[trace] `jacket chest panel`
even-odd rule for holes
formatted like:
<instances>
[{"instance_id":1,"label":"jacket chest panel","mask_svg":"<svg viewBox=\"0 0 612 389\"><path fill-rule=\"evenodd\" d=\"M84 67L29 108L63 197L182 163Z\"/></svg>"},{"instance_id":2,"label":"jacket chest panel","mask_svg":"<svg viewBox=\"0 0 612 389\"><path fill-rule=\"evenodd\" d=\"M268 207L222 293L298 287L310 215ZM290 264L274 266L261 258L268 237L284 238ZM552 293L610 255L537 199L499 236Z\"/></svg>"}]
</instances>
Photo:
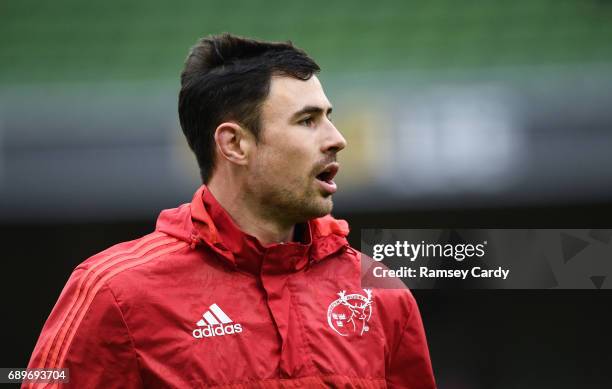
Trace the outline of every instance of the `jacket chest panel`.
<instances>
[{"instance_id":1,"label":"jacket chest panel","mask_svg":"<svg viewBox=\"0 0 612 389\"><path fill-rule=\"evenodd\" d=\"M338 277L321 277L315 272L303 272L291 275L282 280L275 280L274 285L283 285L277 290L273 290L274 298L268 300L269 306L276 323L283 342L280 369L287 377L317 374L336 374L354 377L375 378L383 378L385 373L385 342L384 333L375 309L373 292L367 292L359 288L359 283L354 278Z\"/></svg>"},{"instance_id":2,"label":"jacket chest panel","mask_svg":"<svg viewBox=\"0 0 612 389\"><path fill-rule=\"evenodd\" d=\"M216 272L213 277L197 277L198 283L167 288L160 292L166 300L174 301L173 305L163 305L158 309L154 301L160 298L153 293L145 297L148 301L143 303L142 308L127 317L128 324L137 330L133 334L145 382L164 382L169 387L180 381L183 387L190 387L190 383L200 382L205 386L220 385L276 377L281 344L273 321L267 308L265 295L253 277L237 273ZM161 370L163 375L150 375Z\"/></svg>"},{"instance_id":3,"label":"jacket chest panel","mask_svg":"<svg viewBox=\"0 0 612 389\"><path fill-rule=\"evenodd\" d=\"M304 279L304 288L300 288L299 299L303 317L307 318L305 328L312 361L317 371L326 374L339 374L353 377L376 378L384 378L386 355L385 336L379 319L376 314L377 308L372 295L368 294L350 279L339 277L318 280L315 288L306 288L305 285L312 284L312 280Z\"/></svg>"},{"instance_id":4,"label":"jacket chest panel","mask_svg":"<svg viewBox=\"0 0 612 389\"><path fill-rule=\"evenodd\" d=\"M156 347L142 347L150 352L141 356L146 370L158 370L155 366L164 366L169 378L173 371L176 380L213 385L231 384L277 378L291 378L324 375L338 375L352 377L377 378L384 377L384 339L371 309L367 307L367 298L349 297L361 291L341 279L319 279L315 281L302 274L278 277L272 280L273 287L266 288L266 278L260 285L255 279L242 274L235 278L219 274L216 278L219 284L207 283L201 293L190 293L190 297L175 299L183 302L164 313L159 325L166 327L175 322L182 323L173 331L148 332L145 336L157 343ZM340 288L346 288L347 304L338 303ZM161 381L167 378L157 377Z\"/></svg>"}]
</instances>

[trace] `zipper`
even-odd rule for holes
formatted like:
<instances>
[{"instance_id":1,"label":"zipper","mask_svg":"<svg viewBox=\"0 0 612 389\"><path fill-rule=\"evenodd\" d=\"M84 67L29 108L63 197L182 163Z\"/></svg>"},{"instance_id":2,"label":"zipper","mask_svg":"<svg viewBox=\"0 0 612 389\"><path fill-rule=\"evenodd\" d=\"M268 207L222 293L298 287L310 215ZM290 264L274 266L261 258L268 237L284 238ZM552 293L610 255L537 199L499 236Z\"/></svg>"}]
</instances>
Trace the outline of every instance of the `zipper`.
<instances>
[{"instance_id":1,"label":"zipper","mask_svg":"<svg viewBox=\"0 0 612 389\"><path fill-rule=\"evenodd\" d=\"M191 241L190 246L191 249L195 249L198 244L199 244L199 240L197 235L193 233L192 233L190 237Z\"/></svg>"}]
</instances>

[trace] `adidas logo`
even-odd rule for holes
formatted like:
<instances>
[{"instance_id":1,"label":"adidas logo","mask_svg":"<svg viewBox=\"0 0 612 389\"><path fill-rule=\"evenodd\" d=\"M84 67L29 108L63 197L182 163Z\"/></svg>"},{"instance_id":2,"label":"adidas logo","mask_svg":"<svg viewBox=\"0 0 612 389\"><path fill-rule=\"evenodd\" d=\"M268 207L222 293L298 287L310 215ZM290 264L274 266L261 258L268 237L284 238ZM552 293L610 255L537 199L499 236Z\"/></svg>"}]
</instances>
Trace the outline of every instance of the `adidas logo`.
<instances>
[{"instance_id":1,"label":"adidas logo","mask_svg":"<svg viewBox=\"0 0 612 389\"><path fill-rule=\"evenodd\" d=\"M242 327L240 323L232 324L233 322L217 304L212 304L206 312L201 316L204 317L196 323L200 328L193 330L193 338L199 338L229 335L240 333L242 332Z\"/></svg>"}]
</instances>

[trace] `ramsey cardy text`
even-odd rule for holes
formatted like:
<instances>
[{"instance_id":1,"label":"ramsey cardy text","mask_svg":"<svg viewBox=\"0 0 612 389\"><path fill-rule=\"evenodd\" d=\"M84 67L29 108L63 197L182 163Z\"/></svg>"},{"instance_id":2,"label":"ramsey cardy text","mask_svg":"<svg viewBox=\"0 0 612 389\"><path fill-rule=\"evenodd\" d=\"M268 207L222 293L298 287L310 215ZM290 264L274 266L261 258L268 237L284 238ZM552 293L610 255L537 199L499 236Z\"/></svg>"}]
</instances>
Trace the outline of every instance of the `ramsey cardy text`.
<instances>
[{"instance_id":1,"label":"ramsey cardy text","mask_svg":"<svg viewBox=\"0 0 612 389\"><path fill-rule=\"evenodd\" d=\"M465 279L469 276L476 278L499 278L506 280L509 275L510 270L499 267L496 269L485 269L476 266L470 269L429 269L428 267L422 266L417 269L409 267L403 266L398 269L388 269L378 266L373 268L373 275L378 278L458 278Z\"/></svg>"}]
</instances>

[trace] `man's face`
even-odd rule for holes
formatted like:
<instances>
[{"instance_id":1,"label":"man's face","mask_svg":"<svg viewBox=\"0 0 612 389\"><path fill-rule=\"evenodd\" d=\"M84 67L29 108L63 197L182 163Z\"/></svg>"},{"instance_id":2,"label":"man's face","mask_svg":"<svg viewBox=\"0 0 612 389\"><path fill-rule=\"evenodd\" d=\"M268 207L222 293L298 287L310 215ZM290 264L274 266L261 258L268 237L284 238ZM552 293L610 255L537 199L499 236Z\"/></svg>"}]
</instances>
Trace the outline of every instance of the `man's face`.
<instances>
[{"instance_id":1,"label":"man's face","mask_svg":"<svg viewBox=\"0 0 612 389\"><path fill-rule=\"evenodd\" d=\"M332 194L337 190L333 179L339 167L336 161L336 154L346 146L346 141L330 120L331 106L317 77L313 76L305 81L289 77L274 76L271 81L270 92L261 109L261 131L258 143L249 163L249 175L246 189L249 195L254 197L267 215L291 223L301 222L330 213L332 208Z\"/></svg>"}]
</instances>

